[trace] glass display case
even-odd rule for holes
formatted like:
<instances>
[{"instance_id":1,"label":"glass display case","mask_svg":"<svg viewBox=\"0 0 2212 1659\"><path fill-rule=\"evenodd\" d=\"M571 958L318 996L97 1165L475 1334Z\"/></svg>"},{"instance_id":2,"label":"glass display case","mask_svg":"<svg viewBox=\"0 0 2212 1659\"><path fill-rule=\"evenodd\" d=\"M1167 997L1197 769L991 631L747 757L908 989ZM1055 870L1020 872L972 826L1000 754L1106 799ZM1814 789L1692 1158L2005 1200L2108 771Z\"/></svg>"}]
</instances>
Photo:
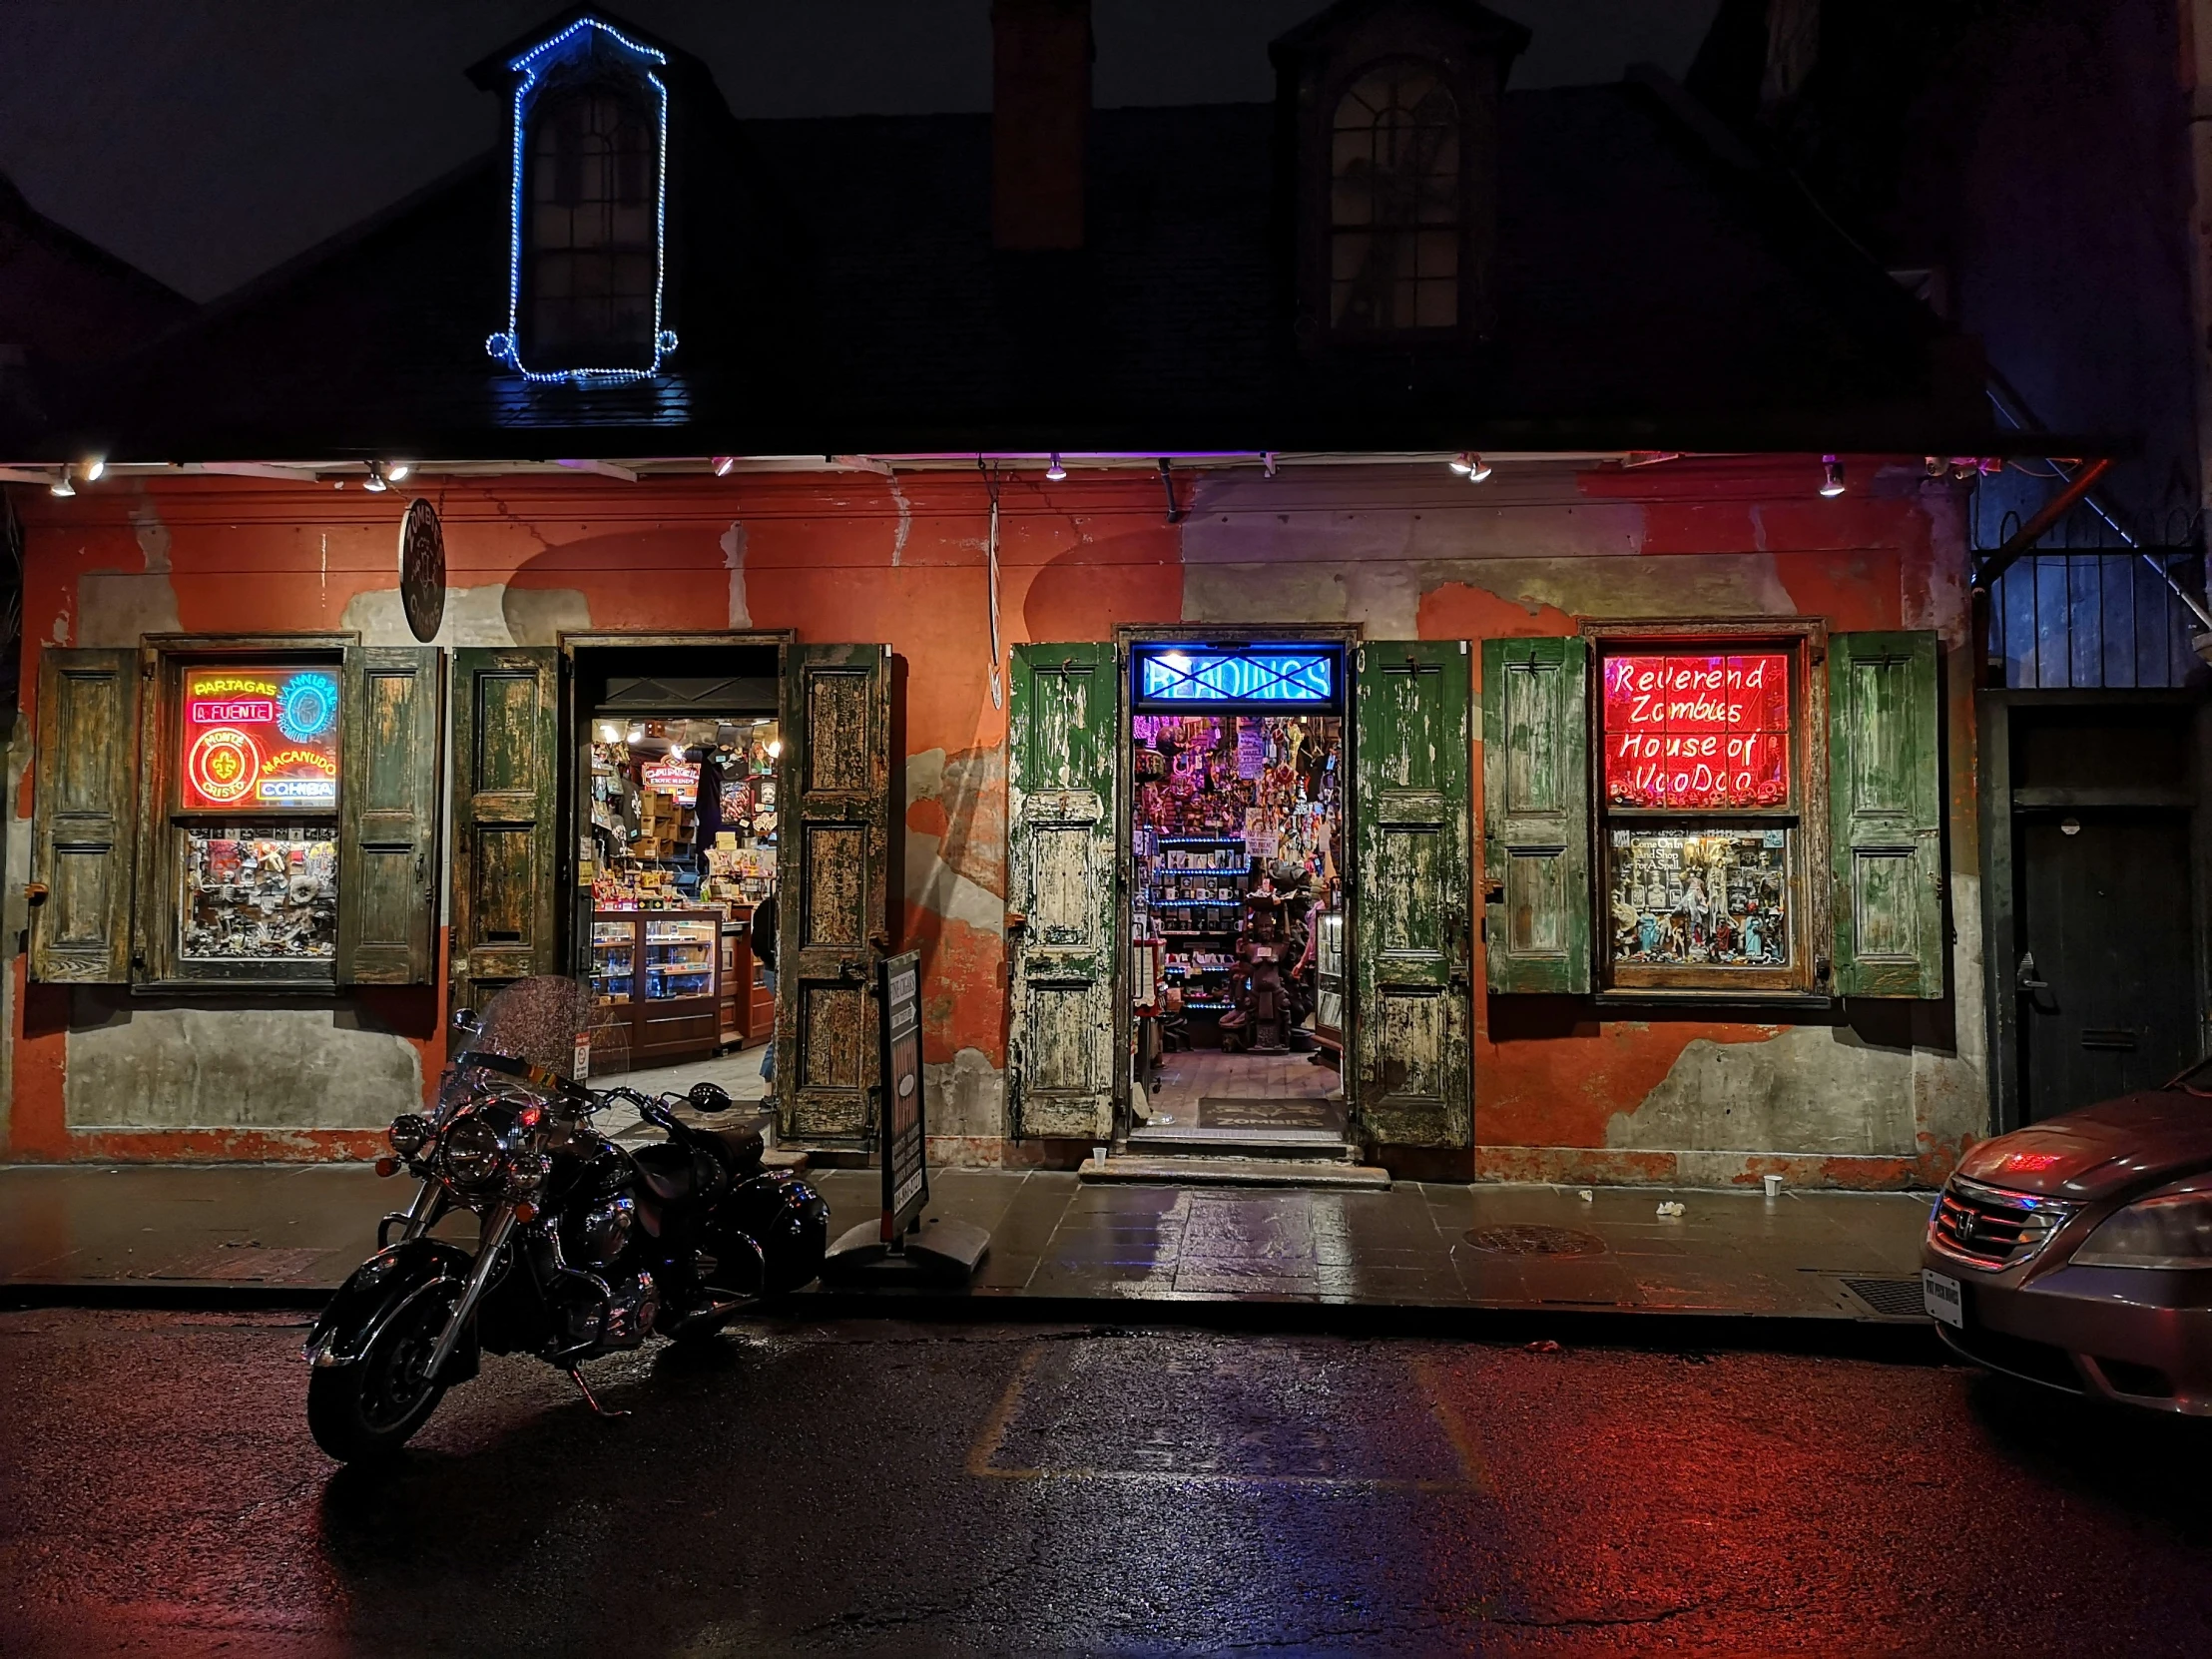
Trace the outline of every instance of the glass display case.
<instances>
[{"instance_id":1,"label":"glass display case","mask_svg":"<svg viewBox=\"0 0 2212 1659\"><path fill-rule=\"evenodd\" d=\"M624 1049L631 1068L664 1065L712 1055L721 1044L720 911L670 910L595 911L591 925L591 973L599 1017L595 1031L607 1031L609 1046ZM600 1039L595 1035L595 1068Z\"/></svg>"},{"instance_id":2,"label":"glass display case","mask_svg":"<svg viewBox=\"0 0 2212 1659\"><path fill-rule=\"evenodd\" d=\"M645 914L646 997L658 1001L714 997L716 990L719 918L712 915L668 917Z\"/></svg>"},{"instance_id":3,"label":"glass display case","mask_svg":"<svg viewBox=\"0 0 2212 1659\"><path fill-rule=\"evenodd\" d=\"M635 997L635 916L627 916L619 920L596 919L592 925L591 977L595 1002L602 1006L631 1003Z\"/></svg>"}]
</instances>

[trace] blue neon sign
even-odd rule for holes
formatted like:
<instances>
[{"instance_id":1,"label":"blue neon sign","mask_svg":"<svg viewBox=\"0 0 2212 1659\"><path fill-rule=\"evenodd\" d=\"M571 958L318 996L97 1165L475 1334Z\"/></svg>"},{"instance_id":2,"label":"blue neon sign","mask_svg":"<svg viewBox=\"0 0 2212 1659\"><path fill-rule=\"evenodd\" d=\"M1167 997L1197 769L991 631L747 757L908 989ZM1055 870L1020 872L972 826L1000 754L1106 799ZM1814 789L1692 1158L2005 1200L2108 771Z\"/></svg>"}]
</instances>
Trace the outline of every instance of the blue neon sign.
<instances>
[{"instance_id":1,"label":"blue neon sign","mask_svg":"<svg viewBox=\"0 0 2212 1659\"><path fill-rule=\"evenodd\" d=\"M659 375L664 357L678 347L677 334L662 325L665 290L667 152L670 92L655 67L667 65L666 53L635 41L596 18L585 16L512 61L507 68L522 77L513 92L509 311L506 328L487 337L487 353L512 367L528 381L597 384L650 379ZM615 45L656 94L655 261L653 358L647 367L606 367L532 368L523 361L520 348L519 313L526 204L525 179L527 118L549 69L588 55L600 42L598 36Z\"/></svg>"},{"instance_id":2,"label":"blue neon sign","mask_svg":"<svg viewBox=\"0 0 2212 1659\"><path fill-rule=\"evenodd\" d=\"M1136 697L1140 706L1229 704L1333 707L1339 702L1340 654L1325 648L1255 647L1224 649L1162 643L1135 647Z\"/></svg>"}]
</instances>

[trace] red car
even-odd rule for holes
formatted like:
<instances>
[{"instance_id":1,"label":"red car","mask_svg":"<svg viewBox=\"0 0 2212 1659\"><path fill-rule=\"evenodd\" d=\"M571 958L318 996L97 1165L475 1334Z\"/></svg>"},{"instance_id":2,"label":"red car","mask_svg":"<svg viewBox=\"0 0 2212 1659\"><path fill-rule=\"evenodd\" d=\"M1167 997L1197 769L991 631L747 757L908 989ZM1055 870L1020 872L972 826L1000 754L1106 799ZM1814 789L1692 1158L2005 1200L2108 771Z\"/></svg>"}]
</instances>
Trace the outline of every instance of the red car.
<instances>
[{"instance_id":1,"label":"red car","mask_svg":"<svg viewBox=\"0 0 2212 1659\"><path fill-rule=\"evenodd\" d=\"M1949 1347L1987 1368L2069 1391L2175 1412L2212 1416L2212 1056L2163 1088L2128 1095L1991 1139L1972 1148L1944 1187L1931 1218L1923 1249L1923 1304Z\"/></svg>"}]
</instances>

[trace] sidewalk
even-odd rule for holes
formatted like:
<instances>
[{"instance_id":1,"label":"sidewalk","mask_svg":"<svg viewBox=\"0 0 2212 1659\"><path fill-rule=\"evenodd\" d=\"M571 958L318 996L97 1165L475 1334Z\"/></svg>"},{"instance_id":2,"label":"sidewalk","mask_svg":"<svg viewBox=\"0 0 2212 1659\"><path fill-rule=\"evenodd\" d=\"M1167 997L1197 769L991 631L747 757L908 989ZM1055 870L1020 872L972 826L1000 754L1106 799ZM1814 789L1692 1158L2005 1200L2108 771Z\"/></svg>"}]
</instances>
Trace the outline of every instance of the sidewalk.
<instances>
[{"instance_id":1,"label":"sidewalk","mask_svg":"<svg viewBox=\"0 0 2212 1659\"><path fill-rule=\"evenodd\" d=\"M1923 1195L1793 1192L1779 1196L1688 1190L1558 1187L1400 1183L1386 1191L1357 1192L1088 1185L1065 1173L953 1169L931 1172L932 1215L975 1223L993 1236L972 1296L1052 1303L1265 1302L1434 1310L1569 1311L1854 1321L1919 1320L1918 1248L1930 1201ZM270 1306L317 1306L371 1250L377 1218L407 1201L413 1186L358 1165L19 1166L0 1168L0 1303L258 1302ZM876 1212L881 1178L874 1170L822 1170L809 1175L832 1207L831 1236ZM848 1308L853 1296L813 1293L824 1312ZM1657 1213L1669 1199L1684 1205L1680 1218ZM473 1227L463 1214L440 1231Z\"/></svg>"}]
</instances>

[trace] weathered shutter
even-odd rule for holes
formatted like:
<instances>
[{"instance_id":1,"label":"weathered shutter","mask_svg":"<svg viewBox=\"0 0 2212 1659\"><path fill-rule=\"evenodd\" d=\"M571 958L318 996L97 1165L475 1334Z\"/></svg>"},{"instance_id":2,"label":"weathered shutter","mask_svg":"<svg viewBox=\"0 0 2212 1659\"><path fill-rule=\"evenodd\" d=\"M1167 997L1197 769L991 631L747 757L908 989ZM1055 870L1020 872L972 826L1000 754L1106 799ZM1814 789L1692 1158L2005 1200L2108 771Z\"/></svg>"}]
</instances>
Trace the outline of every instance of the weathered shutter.
<instances>
[{"instance_id":1,"label":"weathered shutter","mask_svg":"<svg viewBox=\"0 0 2212 1659\"><path fill-rule=\"evenodd\" d=\"M435 857L444 720L441 652L435 648L353 647L344 654L336 977L339 984L423 985L435 983L437 967Z\"/></svg>"},{"instance_id":2,"label":"weathered shutter","mask_svg":"<svg viewBox=\"0 0 2212 1659\"><path fill-rule=\"evenodd\" d=\"M1589 810L1586 713L1588 644L1580 638L1492 639L1483 643L1484 848L1486 982L1490 992L1585 993L1590 989Z\"/></svg>"},{"instance_id":3,"label":"weathered shutter","mask_svg":"<svg viewBox=\"0 0 2212 1659\"><path fill-rule=\"evenodd\" d=\"M1471 1114L1471 855L1470 648L1464 641L1369 642L1358 657L1355 804L1359 830L1354 954L1360 992L1354 1011L1357 1103L1368 1139L1390 1144L1444 1147L1469 1145Z\"/></svg>"},{"instance_id":4,"label":"weathered shutter","mask_svg":"<svg viewBox=\"0 0 2212 1659\"><path fill-rule=\"evenodd\" d=\"M1096 1139L1111 1133L1113 1115L1114 814L1118 690L1115 647L1104 642L1020 646L1014 650L1010 694L1008 836L1008 918L1012 998L1008 1090L1010 1125L1015 1136Z\"/></svg>"},{"instance_id":5,"label":"weathered shutter","mask_svg":"<svg viewBox=\"0 0 2212 1659\"><path fill-rule=\"evenodd\" d=\"M139 761L140 658L135 649L40 649L29 950L29 978L51 983L120 983L129 980Z\"/></svg>"},{"instance_id":6,"label":"weathered shutter","mask_svg":"<svg viewBox=\"0 0 2212 1659\"><path fill-rule=\"evenodd\" d=\"M455 737L451 886L451 951L456 1001L475 1004L515 978L559 971L556 931L558 887L559 659L554 648L471 648L454 652Z\"/></svg>"},{"instance_id":7,"label":"weathered shutter","mask_svg":"<svg viewBox=\"0 0 2212 1659\"><path fill-rule=\"evenodd\" d=\"M1847 996L1939 998L1943 993L1937 645L1933 631L1837 634L1829 639L1829 743L1835 993Z\"/></svg>"},{"instance_id":8,"label":"weathered shutter","mask_svg":"<svg viewBox=\"0 0 2212 1659\"><path fill-rule=\"evenodd\" d=\"M783 709L779 835L777 1080L783 1135L810 1141L862 1139L870 1130L877 1012L870 990L875 959L891 947L886 911L889 854L890 655L885 645L794 645L788 652Z\"/></svg>"}]
</instances>

